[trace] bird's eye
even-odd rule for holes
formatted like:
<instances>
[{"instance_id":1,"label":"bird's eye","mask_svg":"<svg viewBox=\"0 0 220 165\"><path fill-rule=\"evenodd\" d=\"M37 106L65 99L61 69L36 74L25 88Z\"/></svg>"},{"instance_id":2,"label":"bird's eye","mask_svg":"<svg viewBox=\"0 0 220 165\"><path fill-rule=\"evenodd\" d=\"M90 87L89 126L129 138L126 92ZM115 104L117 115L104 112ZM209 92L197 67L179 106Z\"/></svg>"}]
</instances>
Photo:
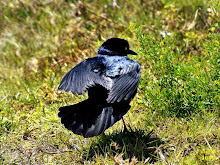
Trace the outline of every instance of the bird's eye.
<instances>
[{"instance_id":1,"label":"bird's eye","mask_svg":"<svg viewBox=\"0 0 220 165\"><path fill-rule=\"evenodd\" d=\"M129 48L125 47L125 51L126 50Z\"/></svg>"}]
</instances>

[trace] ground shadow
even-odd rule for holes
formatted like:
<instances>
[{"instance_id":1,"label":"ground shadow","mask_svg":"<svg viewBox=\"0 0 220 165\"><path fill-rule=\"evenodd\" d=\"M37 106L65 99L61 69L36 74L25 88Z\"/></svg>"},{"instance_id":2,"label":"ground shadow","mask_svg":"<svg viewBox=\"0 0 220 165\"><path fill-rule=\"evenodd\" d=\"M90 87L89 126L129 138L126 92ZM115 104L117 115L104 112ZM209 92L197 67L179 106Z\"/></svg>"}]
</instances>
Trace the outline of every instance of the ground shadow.
<instances>
[{"instance_id":1,"label":"ground shadow","mask_svg":"<svg viewBox=\"0 0 220 165\"><path fill-rule=\"evenodd\" d=\"M153 134L153 130L148 133L144 131L140 130L136 130L134 131L120 132L107 135L103 134L100 136L98 142L91 144L89 152L87 156L87 159L92 158L95 154L102 155L106 155L106 152L107 153L113 156L123 153L123 158L126 159L130 159L134 157L135 156L139 161L143 161L147 159L151 163L157 160L157 154L156 150L163 142L157 137Z\"/></svg>"}]
</instances>

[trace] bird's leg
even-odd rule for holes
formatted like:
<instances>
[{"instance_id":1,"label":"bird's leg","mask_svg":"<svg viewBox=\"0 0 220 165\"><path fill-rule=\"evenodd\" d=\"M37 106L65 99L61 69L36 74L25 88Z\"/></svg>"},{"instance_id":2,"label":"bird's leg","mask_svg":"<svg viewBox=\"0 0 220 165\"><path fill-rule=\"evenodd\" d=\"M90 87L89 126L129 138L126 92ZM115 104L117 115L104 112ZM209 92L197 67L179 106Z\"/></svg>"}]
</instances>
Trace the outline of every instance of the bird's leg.
<instances>
[{"instance_id":1,"label":"bird's leg","mask_svg":"<svg viewBox=\"0 0 220 165\"><path fill-rule=\"evenodd\" d=\"M122 120L124 125L124 132L128 132L128 129L127 128L124 120L122 116Z\"/></svg>"},{"instance_id":2,"label":"bird's leg","mask_svg":"<svg viewBox=\"0 0 220 165\"><path fill-rule=\"evenodd\" d=\"M129 131L128 130L127 128L124 120L122 116L122 120L124 125L124 131L125 133ZM132 130L130 126L129 124L129 128L132 132Z\"/></svg>"}]
</instances>

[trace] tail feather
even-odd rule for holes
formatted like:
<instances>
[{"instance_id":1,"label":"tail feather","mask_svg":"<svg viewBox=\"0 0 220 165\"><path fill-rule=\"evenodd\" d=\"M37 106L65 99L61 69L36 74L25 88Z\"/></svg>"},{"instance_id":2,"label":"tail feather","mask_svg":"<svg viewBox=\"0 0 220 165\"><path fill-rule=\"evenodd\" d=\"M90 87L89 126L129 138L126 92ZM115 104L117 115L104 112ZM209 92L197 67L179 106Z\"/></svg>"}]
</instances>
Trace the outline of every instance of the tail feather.
<instances>
[{"instance_id":1,"label":"tail feather","mask_svg":"<svg viewBox=\"0 0 220 165\"><path fill-rule=\"evenodd\" d=\"M103 108L103 109L101 113L97 118L94 124L90 127L86 128L86 133L82 136L86 137L89 137L96 136L100 134L106 130L108 128L109 128L111 123L110 123L112 111L113 110L112 107L107 107Z\"/></svg>"},{"instance_id":2,"label":"tail feather","mask_svg":"<svg viewBox=\"0 0 220 165\"><path fill-rule=\"evenodd\" d=\"M90 137L96 136L104 132L107 128L111 127L114 123L121 119L125 113L129 110L130 106L129 104L119 105L118 106L110 104L106 105L94 105L90 100L86 100L84 101L74 105L62 107L59 109L60 111L58 115L61 119L61 123L68 129L72 131L73 133L84 136L85 138Z\"/></svg>"}]
</instances>

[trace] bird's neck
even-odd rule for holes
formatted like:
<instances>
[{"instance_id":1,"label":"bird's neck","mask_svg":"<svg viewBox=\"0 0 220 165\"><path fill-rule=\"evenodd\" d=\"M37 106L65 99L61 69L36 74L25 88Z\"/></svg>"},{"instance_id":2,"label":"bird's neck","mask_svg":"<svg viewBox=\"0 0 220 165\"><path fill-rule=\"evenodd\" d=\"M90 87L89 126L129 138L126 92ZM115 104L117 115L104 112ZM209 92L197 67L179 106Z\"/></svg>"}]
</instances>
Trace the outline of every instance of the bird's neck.
<instances>
[{"instance_id":1,"label":"bird's neck","mask_svg":"<svg viewBox=\"0 0 220 165\"><path fill-rule=\"evenodd\" d=\"M102 47L100 47L98 51L98 54L101 55L108 55L113 56L118 55L118 53L114 51L107 49L106 49Z\"/></svg>"}]
</instances>

